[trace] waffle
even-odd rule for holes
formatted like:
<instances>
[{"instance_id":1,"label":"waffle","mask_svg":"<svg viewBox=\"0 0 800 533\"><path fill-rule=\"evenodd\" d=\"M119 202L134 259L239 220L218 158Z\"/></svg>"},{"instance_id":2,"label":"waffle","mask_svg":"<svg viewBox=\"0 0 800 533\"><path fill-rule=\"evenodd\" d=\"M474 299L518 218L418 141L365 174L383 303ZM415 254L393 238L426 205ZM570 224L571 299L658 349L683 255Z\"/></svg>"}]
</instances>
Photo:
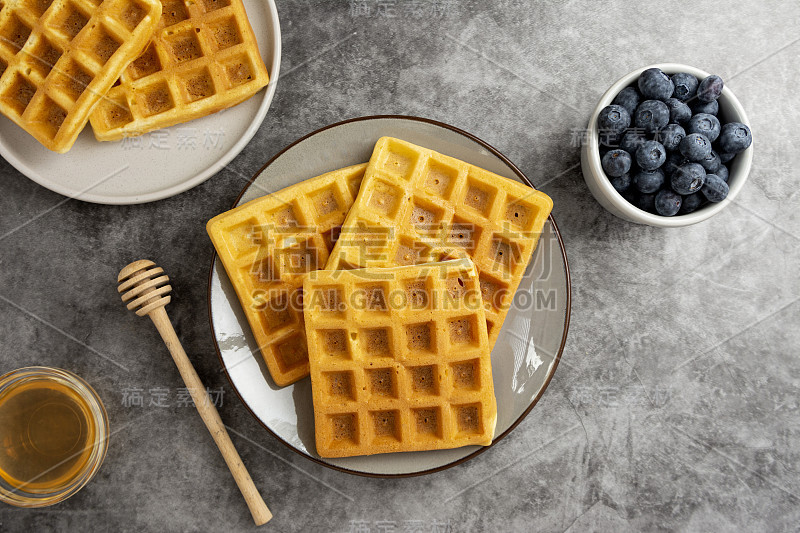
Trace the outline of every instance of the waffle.
<instances>
[{"instance_id":1,"label":"waffle","mask_svg":"<svg viewBox=\"0 0 800 533\"><path fill-rule=\"evenodd\" d=\"M259 52L256 40L241 0L163 0L163 14L157 30L146 49L121 75L119 85L113 88L89 118L97 140L112 141L195 119L235 105L249 98L269 82L268 73Z\"/></svg>"},{"instance_id":2,"label":"waffle","mask_svg":"<svg viewBox=\"0 0 800 533\"><path fill-rule=\"evenodd\" d=\"M321 457L339 457L391 452L428 450L491 444L496 424L496 403L493 387L489 342L475 267L469 258L442 262L389 268L312 272L305 278L304 287L306 335L308 339L317 450Z\"/></svg>"},{"instance_id":3,"label":"waffle","mask_svg":"<svg viewBox=\"0 0 800 533\"><path fill-rule=\"evenodd\" d=\"M0 111L29 133L48 149L61 153L68 151L85 125L94 106L110 88L128 63L142 51L153 34L161 13L159 0L5 0L0 16Z\"/></svg>"},{"instance_id":4,"label":"waffle","mask_svg":"<svg viewBox=\"0 0 800 533\"><path fill-rule=\"evenodd\" d=\"M302 274L324 266L346 214L356 197L366 165L362 164L330 172L250 202L215 217L207 223L207 231L233 285L257 343L273 379L278 386L285 386L308 375L308 359L302 309Z\"/></svg>"},{"instance_id":5,"label":"waffle","mask_svg":"<svg viewBox=\"0 0 800 533\"><path fill-rule=\"evenodd\" d=\"M477 267L485 308L490 344L494 346L516 290L531 258L544 224L552 208L552 200L546 195L527 186L450 157L397 139L383 137L376 144L358 196L343 225L340 238L330 255L326 270L414 264L467 255L471 257Z\"/></svg>"}]
</instances>

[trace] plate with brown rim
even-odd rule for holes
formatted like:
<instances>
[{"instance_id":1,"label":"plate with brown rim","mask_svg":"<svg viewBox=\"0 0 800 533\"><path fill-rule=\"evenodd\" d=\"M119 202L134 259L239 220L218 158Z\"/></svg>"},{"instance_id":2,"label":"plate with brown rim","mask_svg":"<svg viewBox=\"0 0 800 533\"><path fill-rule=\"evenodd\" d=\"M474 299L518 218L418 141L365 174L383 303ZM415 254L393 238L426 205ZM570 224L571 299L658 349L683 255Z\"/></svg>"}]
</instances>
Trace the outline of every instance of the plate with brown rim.
<instances>
[{"instance_id":1,"label":"plate with brown rim","mask_svg":"<svg viewBox=\"0 0 800 533\"><path fill-rule=\"evenodd\" d=\"M310 380L306 378L286 387L277 387L270 377L223 266L215 253L210 270L208 288L209 316L216 349L221 363L242 402L267 431L291 449L311 460L334 469L358 475L385 477L410 476L436 472L474 458L490 447L470 446L448 450L397 453L332 459L319 457L314 442L314 420ZM492 446L512 431L532 409L545 391L559 363L567 337L571 306L570 274L564 245L552 214L546 222L536 250L523 278L492 354L493 379L498 409L497 425ZM235 201L233 207L335 169L368 161L375 143L382 136L396 137L460 159L511 179L530 185L528 178L501 153L473 135L446 124L423 118L400 116L374 116L348 120L325 127L298 140L276 155L259 170Z\"/></svg>"}]
</instances>

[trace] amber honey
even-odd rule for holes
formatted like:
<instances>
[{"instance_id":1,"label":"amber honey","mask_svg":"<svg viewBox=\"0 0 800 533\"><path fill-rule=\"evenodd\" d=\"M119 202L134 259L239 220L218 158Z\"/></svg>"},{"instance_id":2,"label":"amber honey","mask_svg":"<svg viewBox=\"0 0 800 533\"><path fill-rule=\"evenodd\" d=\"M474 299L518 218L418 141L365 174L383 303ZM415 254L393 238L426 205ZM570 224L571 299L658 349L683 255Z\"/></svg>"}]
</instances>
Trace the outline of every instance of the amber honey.
<instances>
[{"instance_id":1,"label":"amber honey","mask_svg":"<svg viewBox=\"0 0 800 533\"><path fill-rule=\"evenodd\" d=\"M0 388L0 494L8 503L27 506L47 505L63 499L76 491L91 478L105 454L107 433L105 413L93 390L75 375L55 369L45 369L41 367L21 370L3 377L3 382Z\"/></svg>"}]
</instances>

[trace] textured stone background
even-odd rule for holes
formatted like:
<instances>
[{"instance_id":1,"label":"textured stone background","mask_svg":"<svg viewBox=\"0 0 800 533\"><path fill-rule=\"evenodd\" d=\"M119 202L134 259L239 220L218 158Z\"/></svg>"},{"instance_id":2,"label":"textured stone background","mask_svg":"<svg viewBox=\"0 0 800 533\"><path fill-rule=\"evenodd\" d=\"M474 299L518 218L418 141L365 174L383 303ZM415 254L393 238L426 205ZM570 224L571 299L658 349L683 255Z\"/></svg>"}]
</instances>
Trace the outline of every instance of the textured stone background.
<instances>
[{"instance_id":1,"label":"textured stone background","mask_svg":"<svg viewBox=\"0 0 800 533\"><path fill-rule=\"evenodd\" d=\"M176 370L150 325L122 312L113 281L121 265L141 256L156 258L174 278L173 321L204 382L225 391L222 419L237 432L233 439L276 518L261 531L503 531L752 530L795 531L800 520L800 423L798 413L800 324L798 156L800 6L795 2L646 3L618 0L603 8L595 2L466 1L451 5L442 17L413 18L398 0L396 17L377 16L378 1L367 1L372 16L355 16L349 2L278 0L283 34L283 77L266 120L253 141L226 170L187 193L152 204L124 207L92 205L63 198L29 181L5 162L0 163L0 235L32 221L0 241L0 349L3 371L38 363L70 368L95 386L107 405L116 433L99 476L68 502L40 511L0 507L0 530L160 531L254 529L244 504L198 416L191 407L122 407L124 388L180 387ZM401 480L360 479L312 464L271 438L239 403L219 369L207 325L206 284L211 247L204 231L204 221L229 207L248 177L283 146L316 128L353 116L396 112L431 117L470 131L501 150L552 198L571 262L574 294L571 330L562 363L542 401L510 436L478 459L435 475ZM757 154L749 182L734 204L712 220L685 229L661 230L628 224L605 212L590 196L580 174L578 149L571 144L571 132L583 127L600 94L621 75L646 64L668 61L687 63L721 75L742 101L752 122ZM434 1L408 2L429 10ZM101 356L124 363L126 372Z\"/></svg>"}]
</instances>

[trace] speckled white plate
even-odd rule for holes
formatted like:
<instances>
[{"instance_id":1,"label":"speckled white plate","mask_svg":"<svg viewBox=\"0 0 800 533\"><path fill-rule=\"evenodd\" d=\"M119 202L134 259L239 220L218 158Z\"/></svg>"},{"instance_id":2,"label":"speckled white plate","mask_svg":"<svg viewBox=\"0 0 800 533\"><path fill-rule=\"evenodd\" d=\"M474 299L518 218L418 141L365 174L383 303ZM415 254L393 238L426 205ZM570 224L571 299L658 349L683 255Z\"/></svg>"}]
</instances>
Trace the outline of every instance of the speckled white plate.
<instances>
[{"instance_id":1,"label":"speckled white plate","mask_svg":"<svg viewBox=\"0 0 800 533\"><path fill-rule=\"evenodd\" d=\"M209 314L218 354L235 390L252 414L275 436L295 451L326 466L356 474L379 476L405 476L434 472L472 458L487 448L472 446L449 450L401 453L334 459L321 458L315 453L314 424L310 380L306 378L282 389L274 384L260 356L233 289L218 258L214 256L209 279ZM493 377L498 406L495 443L511 431L528 413L545 390L559 362L566 338L570 314L570 276L562 240L551 215L545 226L532 262L528 268L515 298L516 305L510 311L492 354ZM278 154L260 170L236 201L237 205L337 168L368 161L375 142L382 136L394 136L463 160L512 179L530 184L523 174L495 149L471 135L445 124L413 117L383 116L350 120L321 129L299 140Z\"/></svg>"},{"instance_id":2,"label":"speckled white plate","mask_svg":"<svg viewBox=\"0 0 800 533\"><path fill-rule=\"evenodd\" d=\"M85 201L106 204L137 204L167 198L192 188L214 175L241 152L259 128L271 103L279 77L281 50L281 34L276 6L273 0L244 0L245 7L270 76L270 83L252 98L230 109L186 123L118 142L98 142L88 124L79 136L71 150L65 154L52 153L7 118L0 116L0 155L26 176L41 185L60 194Z\"/></svg>"}]
</instances>

